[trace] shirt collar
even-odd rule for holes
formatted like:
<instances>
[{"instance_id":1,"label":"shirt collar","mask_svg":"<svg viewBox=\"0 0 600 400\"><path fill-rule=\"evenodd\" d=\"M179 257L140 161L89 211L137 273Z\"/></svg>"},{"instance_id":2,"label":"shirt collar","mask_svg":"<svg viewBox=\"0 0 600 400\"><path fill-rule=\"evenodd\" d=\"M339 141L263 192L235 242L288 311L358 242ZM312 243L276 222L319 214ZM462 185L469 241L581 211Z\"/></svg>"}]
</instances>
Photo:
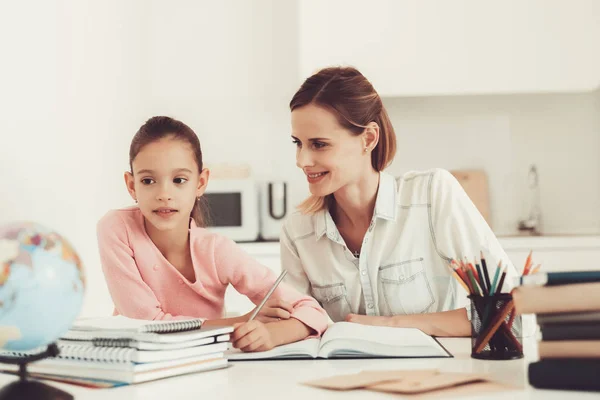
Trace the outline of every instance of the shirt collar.
<instances>
[{"instance_id":1,"label":"shirt collar","mask_svg":"<svg viewBox=\"0 0 600 400\"><path fill-rule=\"evenodd\" d=\"M388 220L395 221L397 216L396 198L397 192L397 187L396 180L393 176L380 171L380 177L374 212L374 217ZM324 208L313 215L314 220L315 234L318 241L325 233L332 241L337 241L339 233L331 216L328 209Z\"/></svg>"}]
</instances>

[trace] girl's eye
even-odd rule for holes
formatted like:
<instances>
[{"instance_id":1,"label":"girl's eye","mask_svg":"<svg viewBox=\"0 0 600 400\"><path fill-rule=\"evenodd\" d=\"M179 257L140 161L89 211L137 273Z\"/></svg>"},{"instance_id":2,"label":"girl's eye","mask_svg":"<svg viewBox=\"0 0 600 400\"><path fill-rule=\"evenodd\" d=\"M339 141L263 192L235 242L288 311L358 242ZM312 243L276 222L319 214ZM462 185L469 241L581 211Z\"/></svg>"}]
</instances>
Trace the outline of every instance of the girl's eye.
<instances>
[{"instance_id":1,"label":"girl's eye","mask_svg":"<svg viewBox=\"0 0 600 400\"><path fill-rule=\"evenodd\" d=\"M155 183L155 181L153 179L149 178L145 178L141 180L142 184L147 185L149 185Z\"/></svg>"},{"instance_id":2,"label":"girl's eye","mask_svg":"<svg viewBox=\"0 0 600 400\"><path fill-rule=\"evenodd\" d=\"M323 147L327 146L327 144L322 142L313 142L313 144L314 148L319 149L323 148Z\"/></svg>"},{"instance_id":3,"label":"girl's eye","mask_svg":"<svg viewBox=\"0 0 600 400\"><path fill-rule=\"evenodd\" d=\"M292 139L292 143L296 145L297 147L301 147L301 143L298 139L294 139L293 141Z\"/></svg>"},{"instance_id":4,"label":"girl's eye","mask_svg":"<svg viewBox=\"0 0 600 400\"><path fill-rule=\"evenodd\" d=\"M176 184L182 184L188 181L186 178L176 178L172 181Z\"/></svg>"}]
</instances>

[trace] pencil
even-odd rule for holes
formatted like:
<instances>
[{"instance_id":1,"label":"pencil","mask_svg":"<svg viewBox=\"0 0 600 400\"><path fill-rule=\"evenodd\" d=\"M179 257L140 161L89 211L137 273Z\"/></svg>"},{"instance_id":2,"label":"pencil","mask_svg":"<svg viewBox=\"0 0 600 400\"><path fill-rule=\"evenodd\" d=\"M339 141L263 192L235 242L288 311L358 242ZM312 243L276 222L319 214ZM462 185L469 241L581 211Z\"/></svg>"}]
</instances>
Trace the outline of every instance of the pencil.
<instances>
[{"instance_id":1,"label":"pencil","mask_svg":"<svg viewBox=\"0 0 600 400\"><path fill-rule=\"evenodd\" d=\"M502 274L496 291L497 293L501 293L502 291L503 285L506 275L507 271L505 269Z\"/></svg>"},{"instance_id":2,"label":"pencil","mask_svg":"<svg viewBox=\"0 0 600 400\"><path fill-rule=\"evenodd\" d=\"M283 270L282 272L273 285L269 291L265 296L261 302L254 310L248 320L248 321L252 321L265 304L269 298L283 279L287 273L287 270Z\"/></svg>"},{"instance_id":3,"label":"pencil","mask_svg":"<svg viewBox=\"0 0 600 400\"><path fill-rule=\"evenodd\" d=\"M484 272L484 276L488 290L488 291L491 295L491 283L487 267L487 264L482 251L480 251L480 256L483 272Z\"/></svg>"},{"instance_id":4,"label":"pencil","mask_svg":"<svg viewBox=\"0 0 600 400\"><path fill-rule=\"evenodd\" d=\"M528 275L531 265L532 250L531 249L526 260L523 272L523 275Z\"/></svg>"},{"instance_id":5,"label":"pencil","mask_svg":"<svg viewBox=\"0 0 600 400\"><path fill-rule=\"evenodd\" d=\"M490 295L493 295L497 284L501 269L502 269L501 262L499 262L497 267L490 291Z\"/></svg>"},{"instance_id":6,"label":"pencil","mask_svg":"<svg viewBox=\"0 0 600 400\"><path fill-rule=\"evenodd\" d=\"M482 295L482 294L479 290L479 288L477 284L472 270L468 268L467 272L468 276L469 276L471 284L473 288L473 294Z\"/></svg>"},{"instance_id":7,"label":"pencil","mask_svg":"<svg viewBox=\"0 0 600 400\"><path fill-rule=\"evenodd\" d=\"M468 287L462 279L458 274L456 270L453 270L452 274L455 278L463 287L469 294L470 292L470 291Z\"/></svg>"},{"instance_id":8,"label":"pencil","mask_svg":"<svg viewBox=\"0 0 600 400\"><path fill-rule=\"evenodd\" d=\"M538 264L530 273L529 275L537 273L540 269L541 268L541 264Z\"/></svg>"},{"instance_id":9,"label":"pencil","mask_svg":"<svg viewBox=\"0 0 600 400\"><path fill-rule=\"evenodd\" d=\"M479 283L485 295L486 295L489 293L489 289L488 289L484 280L481 268L479 264L477 263L475 264L479 277Z\"/></svg>"}]
</instances>

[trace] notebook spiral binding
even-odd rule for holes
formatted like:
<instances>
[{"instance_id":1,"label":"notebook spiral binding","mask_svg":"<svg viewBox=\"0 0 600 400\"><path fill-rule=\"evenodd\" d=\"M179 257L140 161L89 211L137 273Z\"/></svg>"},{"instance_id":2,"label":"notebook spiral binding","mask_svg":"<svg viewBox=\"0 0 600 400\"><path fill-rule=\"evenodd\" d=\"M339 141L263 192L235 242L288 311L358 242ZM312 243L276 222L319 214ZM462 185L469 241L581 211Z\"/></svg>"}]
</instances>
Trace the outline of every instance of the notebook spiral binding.
<instances>
[{"instance_id":1,"label":"notebook spiral binding","mask_svg":"<svg viewBox=\"0 0 600 400\"><path fill-rule=\"evenodd\" d=\"M137 344L137 341L133 339L123 338L95 338L91 340L94 347L118 347L125 348L134 347L135 344Z\"/></svg>"},{"instance_id":2,"label":"notebook spiral binding","mask_svg":"<svg viewBox=\"0 0 600 400\"><path fill-rule=\"evenodd\" d=\"M104 361L124 363L128 363L132 361L132 356L136 349L120 347L91 347L93 346L84 347L65 345L59 345L61 352L58 357L59 358L64 359L90 361Z\"/></svg>"},{"instance_id":3,"label":"notebook spiral binding","mask_svg":"<svg viewBox=\"0 0 600 400\"><path fill-rule=\"evenodd\" d=\"M166 333L187 331L192 330L199 329L202 324L202 320L198 319L193 320L181 321L175 321L167 323L161 324L151 324L143 326L140 331L146 333Z\"/></svg>"}]
</instances>

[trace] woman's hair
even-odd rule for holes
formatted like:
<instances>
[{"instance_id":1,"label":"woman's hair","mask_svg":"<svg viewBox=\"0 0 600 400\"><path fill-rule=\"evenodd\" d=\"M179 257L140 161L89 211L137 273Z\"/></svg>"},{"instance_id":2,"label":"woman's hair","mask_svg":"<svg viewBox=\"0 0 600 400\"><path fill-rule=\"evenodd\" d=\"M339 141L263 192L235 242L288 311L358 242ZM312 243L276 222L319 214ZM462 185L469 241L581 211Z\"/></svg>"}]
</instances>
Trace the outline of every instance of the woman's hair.
<instances>
[{"instance_id":1,"label":"woman's hair","mask_svg":"<svg viewBox=\"0 0 600 400\"><path fill-rule=\"evenodd\" d=\"M319 106L333 113L342 127L346 128L355 135L362 134L370 122L375 122L379 127L379 141L371 153L371 165L377 171L381 171L390 164L394 157L396 150L396 138L394 130L380 97L371 84L357 69L350 67L328 67L307 78L290 102L291 111L310 104ZM312 214L326 207L328 202L326 198L312 195L301 203L297 208L306 214Z\"/></svg>"},{"instance_id":2,"label":"woman's hair","mask_svg":"<svg viewBox=\"0 0 600 400\"><path fill-rule=\"evenodd\" d=\"M199 173L203 170L202 151L198 137L194 131L188 126L182 122L172 118L164 116L156 116L147 120L139 129L132 140L129 152L129 162L131 173L133 173L132 162L144 146L164 138L170 138L182 141L188 143L192 149ZM191 214L197 226L203 227L207 223L207 219L203 212L206 210L206 200L202 197L195 202Z\"/></svg>"}]
</instances>

